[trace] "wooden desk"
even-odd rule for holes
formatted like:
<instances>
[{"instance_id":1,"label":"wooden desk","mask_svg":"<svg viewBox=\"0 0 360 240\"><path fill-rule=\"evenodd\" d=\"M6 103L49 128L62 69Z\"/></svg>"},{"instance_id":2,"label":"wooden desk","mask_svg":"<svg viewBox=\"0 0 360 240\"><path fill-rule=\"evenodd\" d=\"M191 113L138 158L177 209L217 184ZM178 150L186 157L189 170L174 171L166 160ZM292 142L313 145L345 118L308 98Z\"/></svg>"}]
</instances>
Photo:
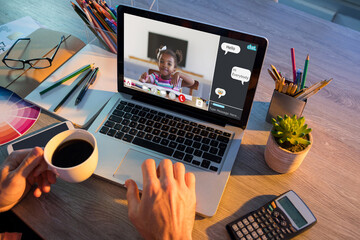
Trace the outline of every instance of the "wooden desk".
<instances>
[{"instance_id":1,"label":"wooden desk","mask_svg":"<svg viewBox=\"0 0 360 240\"><path fill-rule=\"evenodd\" d=\"M269 46L256 94L255 101L243 142L217 213L213 218L204 219L197 217L193 233L194 239L229 239L224 226L229 222L258 207L273 197L290 189L295 190L311 208L319 221L316 225L295 239L358 239L360 220L360 180L359 176L360 136L360 66L360 33L306 14L270 0L189 1L179 0L159 1L160 11L265 36L269 39ZM122 188L92 176L89 180L79 184L70 184L60 180L53 187L51 193L36 199L30 194L12 210L42 237L49 239L140 239L139 235L129 221L127 215L126 191ZM310 63L308 71L308 82L313 82L333 77L333 82L309 100L304 112L307 122L313 129L314 145L307 157L298 170L290 174L278 174L269 169L264 160L263 154L270 127L264 120L274 85L266 71L270 64L274 64L278 68L291 74L290 48L295 47L296 52L297 66L302 68L306 55L310 53ZM56 30L77 34L84 26L67 1L38 1L26 4L18 0L2 2L0 10L0 24L28 15L45 25ZM38 129L58 120L43 112L39 120L32 130ZM1 147L1 159L5 158L5 148Z\"/></svg>"}]
</instances>

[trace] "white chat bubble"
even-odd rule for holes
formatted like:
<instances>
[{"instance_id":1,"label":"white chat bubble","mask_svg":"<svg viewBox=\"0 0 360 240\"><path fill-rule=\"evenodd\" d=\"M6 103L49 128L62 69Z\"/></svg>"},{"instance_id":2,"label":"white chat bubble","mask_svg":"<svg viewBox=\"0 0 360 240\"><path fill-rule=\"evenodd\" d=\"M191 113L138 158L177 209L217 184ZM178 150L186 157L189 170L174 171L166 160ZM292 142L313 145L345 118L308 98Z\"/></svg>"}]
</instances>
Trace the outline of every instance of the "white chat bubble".
<instances>
[{"instance_id":1,"label":"white chat bubble","mask_svg":"<svg viewBox=\"0 0 360 240\"><path fill-rule=\"evenodd\" d=\"M225 50L225 55L229 52L236 54L238 54L240 51L241 50L239 46L237 45L232 44L224 42L224 43L221 44L221 48L224 52Z\"/></svg>"},{"instance_id":2,"label":"white chat bubble","mask_svg":"<svg viewBox=\"0 0 360 240\"><path fill-rule=\"evenodd\" d=\"M231 77L236 80L238 80L242 82L242 85L244 85L244 82L248 82L250 79L251 74L250 70L238 67L234 66L236 67L233 67L231 73Z\"/></svg>"},{"instance_id":3,"label":"white chat bubble","mask_svg":"<svg viewBox=\"0 0 360 240\"><path fill-rule=\"evenodd\" d=\"M226 93L225 89L220 88L216 88L215 91L215 92L219 97L220 99L221 96L225 96L226 94Z\"/></svg>"}]
</instances>

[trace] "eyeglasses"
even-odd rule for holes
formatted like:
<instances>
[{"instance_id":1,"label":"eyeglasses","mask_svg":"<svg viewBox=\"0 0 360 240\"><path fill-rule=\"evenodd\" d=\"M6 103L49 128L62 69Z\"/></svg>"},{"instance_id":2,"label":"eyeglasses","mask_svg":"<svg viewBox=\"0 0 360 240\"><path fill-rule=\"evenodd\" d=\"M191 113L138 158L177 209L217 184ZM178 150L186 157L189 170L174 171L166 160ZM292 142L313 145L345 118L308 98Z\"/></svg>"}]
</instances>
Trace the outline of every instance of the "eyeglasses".
<instances>
[{"instance_id":1,"label":"eyeglasses","mask_svg":"<svg viewBox=\"0 0 360 240\"><path fill-rule=\"evenodd\" d=\"M42 69L50 67L55 56L61 44L65 39L65 38L63 35L54 53L51 58L43 57L45 58L37 58L25 60L19 59L15 59L7 58L11 51L14 47L19 41L24 40L30 41L32 39L28 38L21 38L17 39L13 45L10 48L2 60L3 63L8 67L12 69L23 69L25 68L25 64L29 64L32 68L38 69Z\"/></svg>"}]
</instances>

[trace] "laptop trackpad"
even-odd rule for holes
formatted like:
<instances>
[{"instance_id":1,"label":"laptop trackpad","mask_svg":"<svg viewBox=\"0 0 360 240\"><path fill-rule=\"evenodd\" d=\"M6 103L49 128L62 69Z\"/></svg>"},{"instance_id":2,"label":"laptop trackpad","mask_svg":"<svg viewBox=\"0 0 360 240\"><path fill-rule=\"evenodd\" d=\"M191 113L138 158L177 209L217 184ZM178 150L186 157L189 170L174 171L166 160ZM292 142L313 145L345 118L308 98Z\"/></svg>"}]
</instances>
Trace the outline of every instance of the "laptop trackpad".
<instances>
[{"instance_id":1,"label":"laptop trackpad","mask_svg":"<svg viewBox=\"0 0 360 240\"><path fill-rule=\"evenodd\" d=\"M114 174L113 177L119 180L123 185L127 179L133 179L137 184L139 189L142 189L143 185L143 182L141 164L147 159L154 159L156 163L156 166L158 166L162 159L153 156L133 149L129 149L127 153L122 160L120 164Z\"/></svg>"}]
</instances>

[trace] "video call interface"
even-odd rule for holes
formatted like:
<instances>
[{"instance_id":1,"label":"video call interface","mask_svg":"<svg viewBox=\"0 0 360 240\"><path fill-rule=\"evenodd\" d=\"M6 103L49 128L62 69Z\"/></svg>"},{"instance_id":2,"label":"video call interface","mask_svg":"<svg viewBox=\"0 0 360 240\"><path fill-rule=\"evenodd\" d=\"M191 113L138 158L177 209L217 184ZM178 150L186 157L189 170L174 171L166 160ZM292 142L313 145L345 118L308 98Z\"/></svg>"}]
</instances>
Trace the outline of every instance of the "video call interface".
<instances>
[{"instance_id":1,"label":"video call interface","mask_svg":"<svg viewBox=\"0 0 360 240\"><path fill-rule=\"evenodd\" d=\"M125 14L124 19L124 86L130 88L183 104L235 119L240 120L244 105L251 75L256 56L258 45L251 43L170 24L127 14ZM157 59L149 59L147 55L148 50L148 38L150 32L187 41L186 64L175 69L166 68L166 72L162 71L161 61L177 61L168 54L167 58L157 55ZM187 77L176 82L172 78L176 76L178 71ZM175 52L179 49L170 49L165 42L159 41L159 48L164 47ZM198 83L197 88L192 88L186 81L195 83L195 79ZM157 71L150 74L149 68ZM143 46L139 50L139 44Z\"/></svg>"}]
</instances>

